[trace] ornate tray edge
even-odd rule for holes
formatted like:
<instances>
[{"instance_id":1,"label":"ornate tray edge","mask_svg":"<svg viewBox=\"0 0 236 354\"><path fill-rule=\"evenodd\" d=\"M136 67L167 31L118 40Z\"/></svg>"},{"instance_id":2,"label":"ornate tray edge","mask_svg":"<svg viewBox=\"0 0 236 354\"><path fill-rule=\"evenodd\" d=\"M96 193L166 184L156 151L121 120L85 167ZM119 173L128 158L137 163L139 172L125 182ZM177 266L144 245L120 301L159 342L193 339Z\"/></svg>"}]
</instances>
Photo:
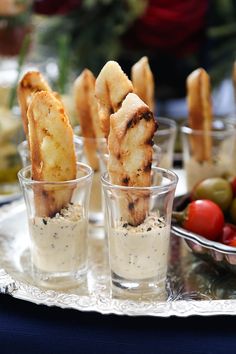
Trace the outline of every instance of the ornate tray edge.
<instances>
[{"instance_id":1,"label":"ornate tray edge","mask_svg":"<svg viewBox=\"0 0 236 354\"><path fill-rule=\"evenodd\" d=\"M161 302L157 303L149 309L148 303L146 310L139 311L139 304L128 300L120 300L112 299L110 302L110 306L106 306L106 302L104 305L104 298L101 296L90 295L92 296L81 296L73 294L71 295L50 290L45 291L35 287L37 294L37 298L29 295L31 293L26 289L28 288L27 284L15 282L15 285L9 284L7 293L16 298L34 303L38 305L55 306L65 309L73 309L85 312L97 312L101 314L108 314L135 316L143 316L166 317L174 316L179 317L187 317L195 315L205 316L222 315L236 315L236 300L203 300L199 301L195 300L179 300L171 302Z\"/></svg>"},{"instance_id":2,"label":"ornate tray edge","mask_svg":"<svg viewBox=\"0 0 236 354\"><path fill-rule=\"evenodd\" d=\"M167 317L173 316L182 317L186 317L194 315L206 316L219 315L236 315L236 300L180 300L163 302L147 303L143 302L141 306L142 310L139 310L141 303L129 300L109 299L109 303L107 303L107 297L100 295L92 294L88 296L64 293L53 290L45 290L16 280L2 268L0 268L0 293L9 295L15 298L31 302L39 305L56 306L65 309L73 309L85 312L93 311L102 314L109 314L135 316L144 316ZM13 205L22 208L22 200L17 200L0 208L0 223Z\"/></svg>"}]
</instances>

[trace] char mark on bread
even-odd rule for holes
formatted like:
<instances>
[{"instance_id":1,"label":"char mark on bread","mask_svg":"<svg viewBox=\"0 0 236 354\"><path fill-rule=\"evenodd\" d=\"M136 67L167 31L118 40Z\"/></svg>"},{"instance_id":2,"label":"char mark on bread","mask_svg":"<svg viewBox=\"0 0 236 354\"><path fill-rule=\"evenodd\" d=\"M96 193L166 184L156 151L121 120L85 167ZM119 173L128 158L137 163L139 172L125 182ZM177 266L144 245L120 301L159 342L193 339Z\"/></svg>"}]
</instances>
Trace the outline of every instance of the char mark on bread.
<instances>
[{"instance_id":1,"label":"char mark on bread","mask_svg":"<svg viewBox=\"0 0 236 354\"><path fill-rule=\"evenodd\" d=\"M157 125L152 113L147 105L135 94L129 93L123 102L121 107L116 113L111 116L110 125L110 132L108 140L109 155L108 168L109 175L112 183L122 186L137 187L147 187L151 185L151 169L153 149L151 143ZM127 193L124 199L123 211L128 222L133 225L137 225L144 221L147 211L148 193L138 191L132 195ZM135 206L130 209L131 203Z\"/></svg>"},{"instance_id":2,"label":"char mark on bread","mask_svg":"<svg viewBox=\"0 0 236 354\"><path fill-rule=\"evenodd\" d=\"M109 134L110 128L110 116L119 110L121 106L123 101L128 94L129 93L133 92L133 87L132 83L127 76L123 71L118 63L114 61L108 61L104 66L98 76L96 80L95 89L95 95L97 99L98 103L99 119L100 117L101 127L107 139Z\"/></svg>"},{"instance_id":3,"label":"char mark on bread","mask_svg":"<svg viewBox=\"0 0 236 354\"><path fill-rule=\"evenodd\" d=\"M76 179L76 161L73 137L73 131L68 118L64 110L62 103L56 98L52 92L45 91L41 91L34 94L28 110L29 130L30 153L32 169L32 179L36 181L53 182L61 182ZM74 186L69 191L58 185L49 185L43 186L40 184L35 186L34 190L36 214L39 216L53 216L70 202Z\"/></svg>"}]
</instances>

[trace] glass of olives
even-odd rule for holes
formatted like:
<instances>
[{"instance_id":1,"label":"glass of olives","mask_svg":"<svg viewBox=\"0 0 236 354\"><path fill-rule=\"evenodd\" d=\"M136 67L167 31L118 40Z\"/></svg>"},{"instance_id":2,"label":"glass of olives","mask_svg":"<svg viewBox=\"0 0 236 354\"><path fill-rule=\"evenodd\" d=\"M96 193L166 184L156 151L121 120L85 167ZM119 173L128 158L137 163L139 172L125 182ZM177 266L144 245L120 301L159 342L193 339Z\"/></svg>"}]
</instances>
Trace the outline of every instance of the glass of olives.
<instances>
[{"instance_id":1,"label":"glass of olives","mask_svg":"<svg viewBox=\"0 0 236 354\"><path fill-rule=\"evenodd\" d=\"M212 131L195 130L191 129L187 124L181 125L181 135L183 156L183 162L186 178L187 190L191 191L195 185L204 179L211 177L226 177L233 176L235 171L234 160L234 147L236 139L236 127L227 120L219 119L213 121Z\"/></svg>"}]
</instances>

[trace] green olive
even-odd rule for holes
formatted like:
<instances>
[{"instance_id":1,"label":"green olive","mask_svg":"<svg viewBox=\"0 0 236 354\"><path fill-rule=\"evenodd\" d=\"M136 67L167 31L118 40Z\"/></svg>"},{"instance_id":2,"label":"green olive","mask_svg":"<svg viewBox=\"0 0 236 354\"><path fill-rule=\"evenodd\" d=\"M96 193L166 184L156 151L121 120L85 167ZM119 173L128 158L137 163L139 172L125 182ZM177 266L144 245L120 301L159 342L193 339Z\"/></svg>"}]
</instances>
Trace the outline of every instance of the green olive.
<instances>
[{"instance_id":1,"label":"green olive","mask_svg":"<svg viewBox=\"0 0 236 354\"><path fill-rule=\"evenodd\" d=\"M197 184L192 193L192 198L193 200L202 199L208 199L214 202L219 205L221 209L225 212L230 206L233 198L233 194L230 182L220 177L212 177L214 178L209 178L202 181L198 184Z\"/></svg>"},{"instance_id":2,"label":"green olive","mask_svg":"<svg viewBox=\"0 0 236 354\"><path fill-rule=\"evenodd\" d=\"M236 199L235 197L232 201L231 205L230 206L230 211L229 209L230 216L232 223L236 224Z\"/></svg>"}]
</instances>

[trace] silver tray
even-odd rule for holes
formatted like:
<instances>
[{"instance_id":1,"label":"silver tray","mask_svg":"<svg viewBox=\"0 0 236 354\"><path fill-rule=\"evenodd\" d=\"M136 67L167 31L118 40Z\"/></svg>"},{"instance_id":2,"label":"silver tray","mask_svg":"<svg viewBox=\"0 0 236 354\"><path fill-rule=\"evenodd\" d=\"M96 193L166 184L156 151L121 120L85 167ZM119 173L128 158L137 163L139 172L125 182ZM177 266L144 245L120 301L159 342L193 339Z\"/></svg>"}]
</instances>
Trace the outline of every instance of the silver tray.
<instances>
[{"instance_id":1,"label":"silver tray","mask_svg":"<svg viewBox=\"0 0 236 354\"><path fill-rule=\"evenodd\" d=\"M28 233L25 206L22 199L0 208L0 293L6 293L16 298L39 304L69 308L82 311L94 311L104 314L111 314L137 316L143 315L164 317L175 316L186 317L192 315L200 315L204 316L224 314L232 315L236 313L236 291L235 276L227 272L220 273L214 266L197 258L188 250L184 241L176 236L171 236L170 264L167 283L168 299L164 301L155 301L150 299L138 300L113 298L110 289L106 247L103 239L95 237L96 233L93 229L90 235L89 252L89 268L87 285L81 288L57 291L43 288L34 283L29 270Z\"/></svg>"}]
</instances>

